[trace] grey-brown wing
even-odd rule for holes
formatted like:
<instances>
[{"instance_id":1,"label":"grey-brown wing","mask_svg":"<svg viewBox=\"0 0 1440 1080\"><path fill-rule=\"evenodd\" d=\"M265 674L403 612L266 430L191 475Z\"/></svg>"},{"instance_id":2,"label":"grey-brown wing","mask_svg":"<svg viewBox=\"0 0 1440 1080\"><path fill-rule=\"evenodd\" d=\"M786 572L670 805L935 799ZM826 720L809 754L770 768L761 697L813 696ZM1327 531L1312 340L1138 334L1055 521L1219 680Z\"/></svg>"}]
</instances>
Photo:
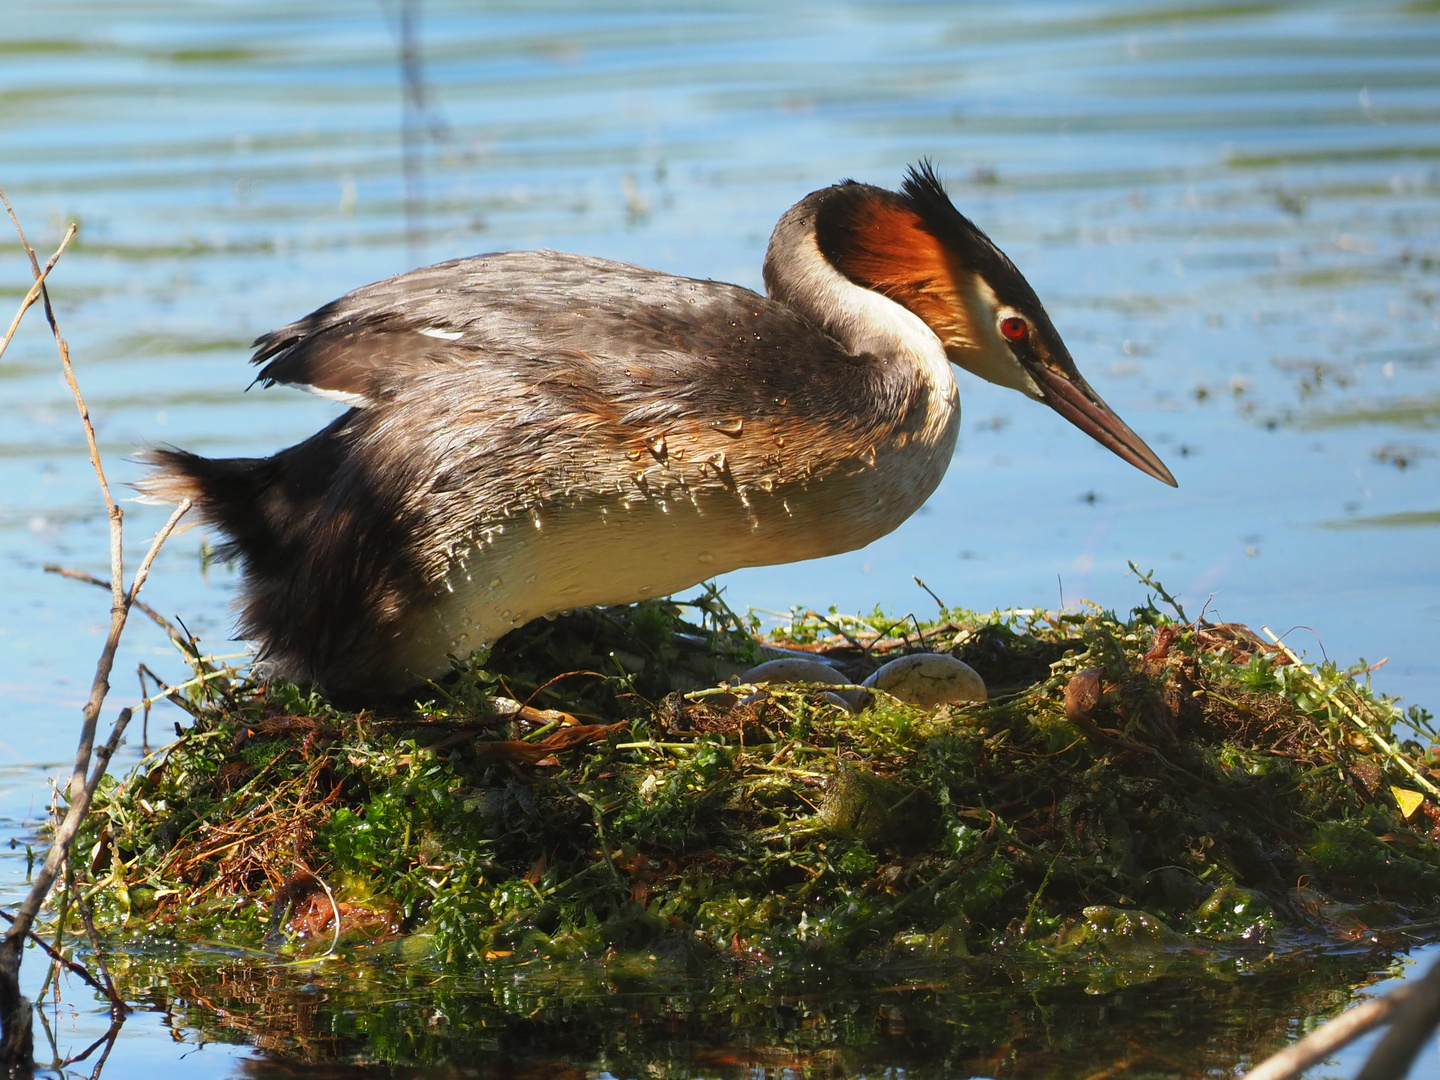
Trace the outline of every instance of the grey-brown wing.
<instances>
[{"instance_id":1,"label":"grey-brown wing","mask_svg":"<svg viewBox=\"0 0 1440 1080\"><path fill-rule=\"evenodd\" d=\"M784 307L739 286L680 277L591 257L543 251L484 255L431 266L366 286L258 339L252 363L263 365L256 382L300 386L361 405L398 392L425 373L461 365L481 384L498 364L529 369L530 378L558 377L625 386L638 381L623 375L624 366L655 367L662 381L680 387L704 382L718 370L745 373L757 365L783 375L785 357L800 355L847 360L837 344ZM583 373L588 359L615 371Z\"/></svg>"}]
</instances>

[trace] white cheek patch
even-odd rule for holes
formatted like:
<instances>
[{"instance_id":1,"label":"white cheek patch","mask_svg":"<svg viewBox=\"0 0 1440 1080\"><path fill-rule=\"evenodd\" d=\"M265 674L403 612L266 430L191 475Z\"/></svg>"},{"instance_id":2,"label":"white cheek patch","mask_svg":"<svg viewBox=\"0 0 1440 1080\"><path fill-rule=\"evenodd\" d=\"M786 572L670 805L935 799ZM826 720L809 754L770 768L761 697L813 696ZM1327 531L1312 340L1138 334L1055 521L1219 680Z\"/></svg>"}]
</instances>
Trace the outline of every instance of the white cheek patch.
<instances>
[{"instance_id":1,"label":"white cheek patch","mask_svg":"<svg viewBox=\"0 0 1440 1080\"><path fill-rule=\"evenodd\" d=\"M971 372L993 383L1016 390L1036 400L1043 400L1043 394L1039 386L1017 359L999 332L999 322L1004 318L1023 315L1001 302L989 285L977 276L971 279L965 300L970 307L970 321L975 341L967 348L957 350L956 361Z\"/></svg>"},{"instance_id":2,"label":"white cheek patch","mask_svg":"<svg viewBox=\"0 0 1440 1080\"><path fill-rule=\"evenodd\" d=\"M1037 400L1043 400L1044 396L1040 387L1029 372L1019 362L999 331L999 324L1008 318L1018 318L1025 322L1030 334L1034 333L1033 324L1019 311L1007 305L997 308L991 324L992 329L1007 362L1013 369L1013 373L1017 373L1020 384L1014 388Z\"/></svg>"}]
</instances>

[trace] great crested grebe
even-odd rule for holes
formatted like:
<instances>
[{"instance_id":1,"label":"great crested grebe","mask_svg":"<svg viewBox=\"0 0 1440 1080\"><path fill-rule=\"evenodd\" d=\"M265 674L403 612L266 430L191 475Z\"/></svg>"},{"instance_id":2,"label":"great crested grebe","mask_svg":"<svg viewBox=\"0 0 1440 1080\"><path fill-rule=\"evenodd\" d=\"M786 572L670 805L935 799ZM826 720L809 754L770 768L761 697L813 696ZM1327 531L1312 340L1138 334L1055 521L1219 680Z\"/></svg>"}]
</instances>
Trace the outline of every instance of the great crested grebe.
<instances>
[{"instance_id":1,"label":"great crested grebe","mask_svg":"<svg viewBox=\"0 0 1440 1080\"><path fill-rule=\"evenodd\" d=\"M239 629L271 671L346 698L387 696L449 670L448 655L472 653L530 619L565 609L663 596L735 568L808 559L859 548L896 528L932 494L952 457L961 413L952 363L1050 406L1128 462L1174 486L1166 465L1085 383L1031 286L1004 254L952 204L928 162L910 170L899 193L850 181L813 192L785 213L770 238L763 269L767 294L591 257L546 251L498 253L444 262L362 287L257 340L258 383L299 385L353 406L312 437L269 458L208 459L177 449L150 450L142 492L162 501L194 500L198 517L229 537L220 553L240 559L244 577Z\"/></svg>"}]
</instances>

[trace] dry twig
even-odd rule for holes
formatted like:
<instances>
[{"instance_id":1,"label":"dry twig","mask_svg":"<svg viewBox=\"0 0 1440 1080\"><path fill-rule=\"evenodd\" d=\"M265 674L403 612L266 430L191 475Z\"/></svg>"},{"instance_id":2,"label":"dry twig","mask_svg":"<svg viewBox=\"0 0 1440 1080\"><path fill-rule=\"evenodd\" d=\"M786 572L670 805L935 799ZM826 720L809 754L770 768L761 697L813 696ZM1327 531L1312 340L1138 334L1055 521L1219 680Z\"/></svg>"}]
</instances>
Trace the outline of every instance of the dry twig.
<instances>
[{"instance_id":1,"label":"dry twig","mask_svg":"<svg viewBox=\"0 0 1440 1080\"><path fill-rule=\"evenodd\" d=\"M0 341L0 356L6 351L25 313L44 292L44 281L76 233L76 227L72 224L66 233L60 245L47 262L43 270L38 271L38 276L34 284L23 299L4 336ZM1 199L4 192L0 192Z\"/></svg>"},{"instance_id":2,"label":"dry twig","mask_svg":"<svg viewBox=\"0 0 1440 1080\"><path fill-rule=\"evenodd\" d=\"M1390 1029L1374 1048L1356 1080L1404 1080L1423 1044L1440 1022L1440 961L1437 961L1422 979L1412 984L1411 994L1395 1008Z\"/></svg>"},{"instance_id":3,"label":"dry twig","mask_svg":"<svg viewBox=\"0 0 1440 1080\"><path fill-rule=\"evenodd\" d=\"M142 601L135 599L131 603L165 632L172 641L191 661L203 670L213 670L212 666L205 662L198 649L197 639L185 634L155 609ZM90 584L109 590L109 583L84 571L66 568L56 564L46 564L43 568L46 573L52 573L62 577Z\"/></svg>"},{"instance_id":4,"label":"dry twig","mask_svg":"<svg viewBox=\"0 0 1440 1080\"><path fill-rule=\"evenodd\" d=\"M1400 751L1398 747L1380 733L1355 709L1346 704L1338 695L1326 692L1324 683L1307 664L1266 627L1262 626L1262 630L1300 672L1305 674L1328 703L1349 720L1362 734L1373 742L1387 759L1395 762L1409 775L1411 779L1435 800L1440 801L1440 788L1420 773Z\"/></svg>"},{"instance_id":5,"label":"dry twig","mask_svg":"<svg viewBox=\"0 0 1440 1080\"><path fill-rule=\"evenodd\" d=\"M1332 1019L1302 1039L1266 1059L1243 1075L1244 1080L1291 1080L1376 1028L1389 1024L1391 1029L1375 1048L1356 1080L1401 1080L1406 1074L1421 1045L1440 1020L1440 961L1421 980L1404 984L1387 994L1364 1002Z\"/></svg>"},{"instance_id":6,"label":"dry twig","mask_svg":"<svg viewBox=\"0 0 1440 1080\"><path fill-rule=\"evenodd\" d=\"M1403 986L1389 994L1369 1000L1339 1015L1301 1039L1266 1059L1243 1075L1244 1080L1291 1080L1312 1066L1328 1058L1337 1050L1391 1020L1396 1008L1412 994L1411 987Z\"/></svg>"},{"instance_id":7,"label":"dry twig","mask_svg":"<svg viewBox=\"0 0 1440 1080\"><path fill-rule=\"evenodd\" d=\"M72 224L61 247L43 271L8 200L0 190L1 197L31 262L35 283L30 291L43 299L48 322L58 349L64 375L79 412L91 460L107 509L109 519L112 603L110 628L94 673L90 695L82 712L81 734L68 790L69 808L54 832L50 849L29 893L0 942L0 1067L31 1067L33 1052L30 1004L20 993L18 979L24 941L68 856L71 845L132 714L129 708L120 711L106 742L96 750L94 740L99 714L109 689L109 679L122 631L159 550L191 505L182 501L151 543L134 576L129 589L125 589L123 571L123 512L113 499L105 474L89 413L72 366L68 346L57 325L45 285L45 278L76 229ZM35 300L31 297L20 313Z\"/></svg>"},{"instance_id":8,"label":"dry twig","mask_svg":"<svg viewBox=\"0 0 1440 1080\"><path fill-rule=\"evenodd\" d=\"M77 975L93 988L103 993L106 992L106 987L90 972L86 966L66 956L47 942L32 930L27 932L27 937L44 951L56 964ZM16 917L7 912L0 911L0 917L12 924Z\"/></svg>"}]
</instances>

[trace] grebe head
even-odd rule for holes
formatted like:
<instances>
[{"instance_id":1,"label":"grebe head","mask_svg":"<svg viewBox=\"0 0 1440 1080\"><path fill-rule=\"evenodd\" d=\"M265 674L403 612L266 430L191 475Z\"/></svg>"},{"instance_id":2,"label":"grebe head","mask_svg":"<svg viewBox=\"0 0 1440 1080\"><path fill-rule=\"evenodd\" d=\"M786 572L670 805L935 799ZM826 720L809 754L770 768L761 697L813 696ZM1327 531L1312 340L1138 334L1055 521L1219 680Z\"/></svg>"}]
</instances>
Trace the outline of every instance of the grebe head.
<instances>
[{"instance_id":1,"label":"grebe head","mask_svg":"<svg viewBox=\"0 0 1440 1080\"><path fill-rule=\"evenodd\" d=\"M1035 292L1014 264L979 228L954 207L929 162L911 168L899 193L851 181L812 193L789 211L777 226L765 261L765 281L773 297L792 303L822 275L816 262L846 281L884 297L920 319L938 339L950 361L981 377L1043 402L1132 465L1174 487L1175 477L1141 438L1100 398L1079 371Z\"/></svg>"}]
</instances>

